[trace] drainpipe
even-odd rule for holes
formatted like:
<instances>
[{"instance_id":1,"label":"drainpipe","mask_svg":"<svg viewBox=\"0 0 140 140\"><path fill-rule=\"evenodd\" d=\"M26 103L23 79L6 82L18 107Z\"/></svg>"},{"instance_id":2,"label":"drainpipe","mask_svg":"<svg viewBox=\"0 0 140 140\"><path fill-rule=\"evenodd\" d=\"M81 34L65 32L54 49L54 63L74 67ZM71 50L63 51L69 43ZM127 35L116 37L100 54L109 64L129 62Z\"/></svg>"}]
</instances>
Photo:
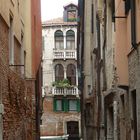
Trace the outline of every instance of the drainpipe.
<instances>
[{"instance_id":1,"label":"drainpipe","mask_svg":"<svg viewBox=\"0 0 140 140\"><path fill-rule=\"evenodd\" d=\"M135 0L130 0L131 10L131 39L132 47L136 48L137 47L136 38L136 11L135 4Z\"/></svg>"},{"instance_id":2,"label":"drainpipe","mask_svg":"<svg viewBox=\"0 0 140 140\"><path fill-rule=\"evenodd\" d=\"M100 58L100 51L101 47L100 44L101 46L100 41L100 21L98 15L97 15L96 19L97 17L97 24L96 22L97 26L97 32L98 30L97 36L98 48L97 57L96 55L97 59L97 94L98 98L97 96L98 100L98 112L97 127L97 131L98 135L97 136L98 138L96 139L100 140L100 132L101 118L101 108L102 110L101 105L101 94L100 79L101 69L100 60L101 56Z\"/></svg>"},{"instance_id":3,"label":"drainpipe","mask_svg":"<svg viewBox=\"0 0 140 140\"><path fill-rule=\"evenodd\" d=\"M117 120L118 116L117 118L118 114L118 108L117 101L114 101L113 106L114 110L113 108L114 112L114 140L118 140L118 118Z\"/></svg>"},{"instance_id":4,"label":"drainpipe","mask_svg":"<svg viewBox=\"0 0 140 140\"><path fill-rule=\"evenodd\" d=\"M106 0L104 0L104 36L103 51L103 89L105 92L107 88L106 75L106 67L105 62L106 58L105 55L106 41L106 26L107 22L106 24L107 20L107 4ZM104 130L105 128L104 132L105 140L107 140L107 106L105 101L105 97L104 100Z\"/></svg>"},{"instance_id":5,"label":"drainpipe","mask_svg":"<svg viewBox=\"0 0 140 140\"><path fill-rule=\"evenodd\" d=\"M84 76L83 72L84 68L83 65L84 67L84 59L83 61L84 57L84 12L85 8L84 10L85 6L84 8L85 4L85 0L79 0L78 3L79 5L80 3L80 7L79 8L81 9L77 10L81 12L79 13L80 19L80 23L78 25L78 42L77 40L78 47L81 43L81 48L77 47L78 64L78 69L79 67L81 77L80 78L78 82L79 85L78 85L81 92L80 98L81 102L80 100L81 112L81 138L84 139L85 137L85 132L84 134L85 129L84 124L85 120L84 122L85 118L84 111L84 97L83 93L84 95L83 91L84 81ZM79 53L79 52L81 51L81 57ZM80 58L80 62L79 60Z\"/></svg>"}]
</instances>

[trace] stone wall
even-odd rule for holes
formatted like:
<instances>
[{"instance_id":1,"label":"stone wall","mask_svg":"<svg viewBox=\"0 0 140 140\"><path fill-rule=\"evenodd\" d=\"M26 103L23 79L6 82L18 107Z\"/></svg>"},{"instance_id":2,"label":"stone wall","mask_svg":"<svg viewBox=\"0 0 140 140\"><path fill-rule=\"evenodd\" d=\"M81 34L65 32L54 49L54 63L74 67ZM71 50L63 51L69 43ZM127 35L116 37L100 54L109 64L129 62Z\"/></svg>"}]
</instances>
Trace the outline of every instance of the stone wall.
<instances>
[{"instance_id":1,"label":"stone wall","mask_svg":"<svg viewBox=\"0 0 140 140\"><path fill-rule=\"evenodd\" d=\"M129 66L128 64L129 70L129 84L130 88L129 93L129 98L130 106L129 104L130 114L130 119L133 120L134 120L133 115L133 96L132 98L133 94L133 91L136 91L136 105L137 121L137 138L140 139L140 132L139 134L140 126L140 103L139 105L140 101L140 94L139 96L140 90L140 85L139 87L140 83L140 47L139 45L136 49L132 50L128 56L129 64L128 62ZM133 126L132 124L131 134L133 137Z\"/></svg>"},{"instance_id":2,"label":"stone wall","mask_svg":"<svg viewBox=\"0 0 140 140\"><path fill-rule=\"evenodd\" d=\"M28 96L33 94L33 90L34 86L32 84L30 88L31 88L30 93L27 92L26 80L22 78L16 70L10 68L9 65L9 40L8 42L9 34L9 30L7 25L3 19L4 18L0 17L0 65L0 104L1 102L4 106L3 123L3 139L6 140L32 140L33 131L32 126L33 125L32 118L32 107L31 103L32 96ZM18 49L17 51L15 46L15 53L16 59L17 63L21 60L19 54L16 54L16 53L20 53ZM17 43L17 48L21 46Z\"/></svg>"}]
</instances>

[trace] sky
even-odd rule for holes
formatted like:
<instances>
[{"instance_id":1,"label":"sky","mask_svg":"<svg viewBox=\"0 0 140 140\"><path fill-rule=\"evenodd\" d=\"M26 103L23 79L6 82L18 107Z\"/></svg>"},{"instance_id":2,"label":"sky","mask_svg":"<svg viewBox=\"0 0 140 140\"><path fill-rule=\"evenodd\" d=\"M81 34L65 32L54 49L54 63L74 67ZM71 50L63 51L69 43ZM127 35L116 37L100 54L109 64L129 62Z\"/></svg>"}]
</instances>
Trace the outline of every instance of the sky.
<instances>
[{"instance_id":1,"label":"sky","mask_svg":"<svg viewBox=\"0 0 140 140\"><path fill-rule=\"evenodd\" d=\"M74 4L78 4L78 0L41 0L41 11L42 21L47 21L45 20L53 19L58 17L62 17L63 15L63 6L67 5L68 3L73 2Z\"/></svg>"}]
</instances>

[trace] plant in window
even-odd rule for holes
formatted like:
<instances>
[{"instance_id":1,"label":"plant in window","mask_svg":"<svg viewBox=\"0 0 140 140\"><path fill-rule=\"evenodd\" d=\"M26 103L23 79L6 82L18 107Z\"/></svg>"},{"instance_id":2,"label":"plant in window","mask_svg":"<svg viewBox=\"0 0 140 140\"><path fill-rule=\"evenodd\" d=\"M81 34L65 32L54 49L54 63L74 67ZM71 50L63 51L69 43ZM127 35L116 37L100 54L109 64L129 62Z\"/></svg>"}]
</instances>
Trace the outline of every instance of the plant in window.
<instances>
[{"instance_id":1,"label":"plant in window","mask_svg":"<svg viewBox=\"0 0 140 140\"><path fill-rule=\"evenodd\" d=\"M52 87L53 86L60 88L68 88L73 86L71 85L70 84L70 83L68 79L62 79L64 80L55 81L52 83Z\"/></svg>"}]
</instances>

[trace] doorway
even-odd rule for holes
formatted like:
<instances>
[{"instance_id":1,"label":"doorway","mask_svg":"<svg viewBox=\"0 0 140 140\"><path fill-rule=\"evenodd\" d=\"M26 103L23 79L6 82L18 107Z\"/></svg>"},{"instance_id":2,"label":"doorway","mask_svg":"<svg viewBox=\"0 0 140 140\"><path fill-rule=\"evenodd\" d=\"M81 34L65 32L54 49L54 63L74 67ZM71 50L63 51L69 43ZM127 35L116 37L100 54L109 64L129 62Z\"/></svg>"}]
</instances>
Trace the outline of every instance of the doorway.
<instances>
[{"instance_id":1,"label":"doorway","mask_svg":"<svg viewBox=\"0 0 140 140\"><path fill-rule=\"evenodd\" d=\"M79 135L79 123L76 121L70 121L68 122L67 123L67 134L69 135L68 140L80 140Z\"/></svg>"}]
</instances>

